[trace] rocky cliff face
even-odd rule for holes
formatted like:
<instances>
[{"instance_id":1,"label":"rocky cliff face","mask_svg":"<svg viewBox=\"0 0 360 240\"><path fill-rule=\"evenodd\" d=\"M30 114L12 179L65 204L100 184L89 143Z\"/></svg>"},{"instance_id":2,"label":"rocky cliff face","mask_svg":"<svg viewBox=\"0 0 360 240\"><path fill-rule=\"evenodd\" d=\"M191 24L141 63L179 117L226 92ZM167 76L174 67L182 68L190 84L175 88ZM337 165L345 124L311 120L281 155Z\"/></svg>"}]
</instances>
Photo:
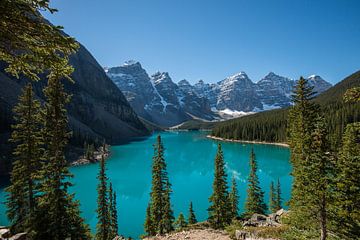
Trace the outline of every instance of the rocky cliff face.
<instances>
[{"instance_id":1,"label":"rocky cliff face","mask_svg":"<svg viewBox=\"0 0 360 240\"><path fill-rule=\"evenodd\" d=\"M255 85L248 77L245 72L241 72L233 76L227 78L223 80L218 83L220 89L219 93L217 97L217 101L216 108L219 110L228 109L240 111L249 112L254 111L254 109L262 109L262 104L255 90Z\"/></svg>"},{"instance_id":2,"label":"rocky cliff face","mask_svg":"<svg viewBox=\"0 0 360 240\"><path fill-rule=\"evenodd\" d=\"M72 102L67 106L70 126L76 139L71 142L77 142L81 147L84 144L78 139L85 139L100 140L104 139L109 143L118 143L129 140L132 137L137 137L147 135L148 131L139 119L124 96L114 83L107 77L102 68L88 51L82 45L77 53L70 57L70 62L75 70L72 76L75 83L65 82L65 88L68 93L72 94ZM29 81L23 78L15 79L4 72L5 66L3 62L0 66L0 125L0 151L2 156L0 156L0 175L8 171L9 163L5 166L3 159L8 159L10 148L7 142L10 131L10 126L13 122L12 109L17 102L22 87ZM42 90L46 83L46 78L34 84L36 95L42 102L44 98Z\"/></svg>"}]
</instances>

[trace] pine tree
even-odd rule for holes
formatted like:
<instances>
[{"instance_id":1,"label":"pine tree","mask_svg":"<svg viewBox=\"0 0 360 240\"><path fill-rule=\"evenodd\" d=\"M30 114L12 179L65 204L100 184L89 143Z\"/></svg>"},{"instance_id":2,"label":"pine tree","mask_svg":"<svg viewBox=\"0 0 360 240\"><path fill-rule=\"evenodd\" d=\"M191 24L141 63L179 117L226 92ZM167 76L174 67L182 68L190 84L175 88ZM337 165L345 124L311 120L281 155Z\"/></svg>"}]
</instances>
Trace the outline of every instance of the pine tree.
<instances>
[{"instance_id":1,"label":"pine tree","mask_svg":"<svg viewBox=\"0 0 360 240\"><path fill-rule=\"evenodd\" d=\"M144 225L145 231L149 237L155 235L156 231L154 225L152 221L153 218L151 212L151 202L150 202L147 207L146 212L146 216Z\"/></svg>"},{"instance_id":2,"label":"pine tree","mask_svg":"<svg viewBox=\"0 0 360 240\"><path fill-rule=\"evenodd\" d=\"M98 193L98 197L97 204L98 204L97 211L97 216L98 222L96 228L97 228L96 235L97 236L95 236L97 240L107 240L110 236L110 229L111 225L109 211L109 203L108 199L107 182L108 179L106 175L106 168L104 156L102 156L100 162L100 168L98 176L99 183L97 189Z\"/></svg>"},{"instance_id":3,"label":"pine tree","mask_svg":"<svg viewBox=\"0 0 360 240\"><path fill-rule=\"evenodd\" d=\"M335 182L335 197L334 195L335 202L333 206L333 210L335 214L334 230L343 239L357 239L360 235L360 210L359 206L360 202L360 187L359 183L360 169L360 122L348 124L344 133L342 146L336 164L337 172Z\"/></svg>"},{"instance_id":4,"label":"pine tree","mask_svg":"<svg viewBox=\"0 0 360 240\"><path fill-rule=\"evenodd\" d=\"M174 219L173 212L171 206L171 201L170 196L172 191L168 176L166 169L166 163L164 157L164 148L161 139L160 134L157 138L156 144L154 146L154 152L152 168L152 186L150 196L150 207L151 221L147 218L145 224L149 231L149 233L153 230L157 233L162 234L173 230L173 223ZM151 222L151 226L147 225Z\"/></svg>"},{"instance_id":5,"label":"pine tree","mask_svg":"<svg viewBox=\"0 0 360 240\"><path fill-rule=\"evenodd\" d=\"M72 67L66 67L67 60L63 60L61 65L54 65L48 76L48 84L44 89L44 94L46 98L45 108L43 116L44 125L43 136L45 145L44 162L41 172L40 183L39 211L37 213L37 221L35 221L38 226L36 239L47 239L62 240L68 237L75 239L89 239L89 231L88 226L84 224L84 220L80 217L79 202L74 200L74 194L69 194L67 189L73 185L69 180L72 176L68 168L64 153L70 134L67 130L68 122L65 104L69 101L69 97L65 92L60 79L64 77L70 79L69 76L72 71Z\"/></svg>"},{"instance_id":6,"label":"pine tree","mask_svg":"<svg viewBox=\"0 0 360 240\"><path fill-rule=\"evenodd\" d=\"M212 227L216 229L223 228L231 222L231 218L229 212L229 207L230 205L228 196L227 183L227 175L225 171L225 166L222 149L219 143L215 159L215 175L213 185L213 192L209 199L211 204L208 210L209 215L208 220Z\"/></svg>"},{"instance_id":7,"label":"pine tree","mask_svg":"<svg viewBox=\"0 0 360 240\"><path fill-rule=\"evenodd\" d=\"M272 180L270 185L269 200L269 208L271 213L275 213L278 209L277 208L277 193L275 189L273 181Z\"/></svg>"},{"instance_id":8,"label":"pine tree","mask_svg":"<svg viewBox=\"0 0 360 240\"><path fill-rule=\"evenodd\" d=\"M6 189L8 193L7 205L8 209L7 214L11 224L12 231L17 232L27 231L30 235L34 230L32 223L35 219L34 218L35 211L37 207L36 200L39 188L37 183L39 170L41 165L41 159L43 152L42 143L40 111L40 102L34 98L34 94L32 88L30 83L25 86L19 99L19 103L14 107L15 118L16 124L12 126L13 130L10 141L17 145L13 153L14 157L13 168L11 174L11 185Z\"/></svg>"},{"instance_id":9,"label":"pine tree","mask_svg":"<svg viewBox=\"0 0 360 240\"><path fill-rule=\"evenodd\" d=\"M314 94L313 87L309 86L308 81L301 78L298 83L293 96L295 104L290 111L289 116L289 141L291 152L291 160L293 167L292 175L293 175L293 183L292 194L290 202L291 213L290 214L290 223L294 226L300 229L319 229L321 240L327 239L328 213L328 203L330 199L329 189L330 183L329 178L333 173L333 168L330 159L330 155L328 152L330 148L326 127L323 118L319 117L319 107L311 101Z\"/></svg>"},{"instance_id":10,"label":"pine tree","mask_svg":"<svg viewBox=\"0 0 360 240\"><path fill-rule=\"evenodd\" d=\"M248 178L247 199L246 197L245 208L245 214L247 217L251 217L252 215L256 213L261 214L265 214L267 209L267 207L265 203L264 202L264 193L261 189L259 184L259 180L256 171L257 173L257 164L255 154L253 149L252 148L250 155L250 173Z\"/></svg>"},{"instance_id":11,"label":"pine tree","mask_svg":"<svg viewBox=\"0 0 360 240\"><path fill-rule=\"evenodd\" d=\"M232 179L232 181L231 190L229 194L230 208L230 213L231 219L238 217L238 207L239 199L237 187L236 181L234 176Z\"/></svg>"},{"instance_id":12,"label":"pine tree","mask_svg":"<svg viewBox=\"0 0 360 240\"><path fill-rule=\"evenodd\" d=\"M112 187L112 183L110 181L109 188L109 194L108 192L109 200L109 210L110 228L109 239L111 240L117 236L118 234L118 224L117 217L116 198L116 192L114 192Z\"/></svg>"},{"instance_id":13,"label":"pine tree","mask_svg":"<svg viewBox=\"0 0 360 240\"><path fill-rule=\"evenodd\" d=\"M308 163L307 158L311 152L311 145L312 139L311 134L315 128L314 121L316 118L318 110L316 105L311 101L314 97L313 87L310 86L307 80L301 77L297 83L292 96L294 106L290 109L289 116L288 130L289 134L289 143L291 151L291 162L293 166L292 174L293 178L292 193L291 195L290 206L292 210L301 209L301 206L306 204L306 199L303 198L305 191L306 193L307 180L305 176L309 175L304 164ZM299 213L294 213L293 216L299 215ZM305 220L307 217L304 217Z\"/></svg>"},{"instance_id":14,"label":"pine tree","mask_svg":"<svg viewBox=\"0 0 360 240\"><path fill-rule=\"evenodd\" d=\"M188 223L189 225L196 224L197 222L197 221L194 210L193 211L193 206L192 202L190 202L189 211L188 219Z\"/></svg>"},{"instance_id":15,"label":"pine tree","mask_svg":"<svg viewBox=\"0 0 360 240\"><path fill-rule=\"evenodd\" d=\"M175 223L177 229L182 229L186 227L187 225L187 223L183 214L181 213L180 213Z\"/></svg>"},{"instance_id":16,"label":"pine tree","mask_svg":"<svg viewBox=\"0 0 360 240\"><path fill-rule=\"evenodd\" d=\"M274 196L276 196L275 200L276 198L275 210L277 211L281 209L282 209L282 200L281 193L282 195L281 191L281 187L279 178L278 177L276 188L276 195Z\"/></svg>"}]
</instances>

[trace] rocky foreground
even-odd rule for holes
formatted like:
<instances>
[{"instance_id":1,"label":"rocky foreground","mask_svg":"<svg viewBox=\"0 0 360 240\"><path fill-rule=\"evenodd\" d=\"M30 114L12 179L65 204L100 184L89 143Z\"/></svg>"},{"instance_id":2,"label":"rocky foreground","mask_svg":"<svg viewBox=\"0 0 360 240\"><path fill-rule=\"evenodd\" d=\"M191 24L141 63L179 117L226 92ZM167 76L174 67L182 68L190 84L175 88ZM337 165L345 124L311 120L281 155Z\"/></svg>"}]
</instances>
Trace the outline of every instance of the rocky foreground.
<instances>
[{"instance_id":1,"label":"rocky foreground","mask_svg":"<svg viewBox=\"0 0 360 240\"><path fill-rule=\"evenodd\" d=\"M190 230L179 232L168 234L164 236L158 236L146 238L143 240L198 240L232 240L232 239L228 233L224 231L215 230L211 229L192 229L194 230ZM278 239L263 238L243 237L242 233L241 231L237 231L237 233L235 237L235 239L248 240L276 240Z\"/></svg>"},{"instance_id":2,"label":"rocky foreground","mask_svg":"<svg viewBox=\"0 0 360 240\"><path fill-rule=\"evenodd\" d=\"M240 240L278 240L278 238L264 237L264 235L269 235L265 232L275 232L272 230L280 230L283 226L281 223L281 217L285 216L288 213L283 208L275 213L268 215L255 214L249 219L245 221L240 221L238 225L232 227L233 231L216 230L209 228L208 223L199 223L185 230L171 233L164 235L144 238L144 240L188 240L186 239L195 240L229 240L233 239Z\"/></svg>"}]
</instances>

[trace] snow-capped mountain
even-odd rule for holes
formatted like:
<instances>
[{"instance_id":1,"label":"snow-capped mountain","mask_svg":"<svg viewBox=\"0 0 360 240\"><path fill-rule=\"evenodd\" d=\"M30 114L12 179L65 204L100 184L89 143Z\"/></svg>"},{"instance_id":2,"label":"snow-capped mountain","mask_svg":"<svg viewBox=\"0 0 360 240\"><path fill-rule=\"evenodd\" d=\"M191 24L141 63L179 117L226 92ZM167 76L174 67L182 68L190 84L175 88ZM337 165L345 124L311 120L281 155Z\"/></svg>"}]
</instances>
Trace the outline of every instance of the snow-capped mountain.
<instances>
[{"instance_id":1,"label":"snow-capped mountain","mask_svg":"<svg viewBox=\"0 0 360 240\"><path fill-rule=\"evenodd\" d=\"M325 91L332 86L332 85L320 77L321 76L316 75L312 75L307 78L308 80L310 85L314 86L314 90L317 94L321 93Z\"/></svg>"},{"instance_id":2,"label":"snow-capped mountain","mask_svg":"<svg viewBox=\"0 0 360 240\"><path fill-rule=\"evenodd\" d=\"M138 115L147 120L162 126L172 126L181 123L194 117L210 120L214 119L214 115L207 100L198 96L193 92L186 89L186 85L184 81L179 86L173 82L171 78L167 72L157 72L150 77L139 62L129 61L121 66L104 69L107 74L114 82L124 94L130 104Z\"/></svg>"},{"instance_id":3,"label":"snow-capped mountain","mask_svg":"<svg viewBox=\"0 0 360 240\"><path fill-rule=\"evenodd\" d=\"M291 79L277 75L272 72L266 75L266 76L256 83L256 91L259 98L262 104L262 110L266 110L270 108L279 108L286 107L291 105L291 101L290 96L295 82Z\"/></svg>"},{"instance_id":4,"label":"snow-capped mountain","mask_svg":"<svg viewBox=\"0 0 360 240\"><path fill-rule=\"evenodd\" d=\"M228 109L232 110L250 112L257 108L261 110L262 105L260 100L256 93L255 85L248 77L245 72L241 72L218 82L219 89L219 94L217 95L217 99L216 108L219 110Z\"/></svg>"},{"instance_id":5,"label":"snow-capped mountain","mask_svg":"<svg viewBox=\"0 0 360 240\"><path fill-rule=\"evenodd\" d=\"M271 72L255 83L249 78L245 72L240 72L221 81L210 84L200 80L192 86L187 80L182 80L175 84L167 72L157 72L150 77L139 62L130 61L121 66L104 69L107 74L123 92L130 104L138 114L145 119L163 126L173 126L192 118L198 118L207 120L222 119L227 119L231 117L239 117L250 113L278 108L286 107L291 105L291 92L297 81ZM318 94L330 88L331 84L327 82L318 75L312 75L307 78Z\"/></svg>"}]
</instances>

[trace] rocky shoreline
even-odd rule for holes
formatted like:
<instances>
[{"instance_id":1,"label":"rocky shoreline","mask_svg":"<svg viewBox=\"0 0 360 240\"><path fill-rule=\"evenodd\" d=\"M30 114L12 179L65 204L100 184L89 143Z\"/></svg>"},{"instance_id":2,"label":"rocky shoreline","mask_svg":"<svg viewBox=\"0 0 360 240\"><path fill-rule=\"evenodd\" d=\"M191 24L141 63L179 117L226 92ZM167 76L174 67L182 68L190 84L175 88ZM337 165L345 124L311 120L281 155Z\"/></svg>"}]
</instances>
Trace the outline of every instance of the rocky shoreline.
<instances>
[{"instance_id":1,"label":"rocky shoreline","mask_svg":"<svg viewBox=\"0 0 360 240\"><path fill-rule=\"evenodd\" d=\"M216 137L211 135L207 135L206 137L212 139L221 141L230 142L244 143L259 144L276 145L276 146L287 147L288 149L289 145L285 143L283 143L268 142L256 141L238 140L222 138L220 137Z\"/></svg>"},{"instance_id":2,"label":"rocky shoreline","mask_svg":"<svg viewBox=\"0 0 360 240\"><path fill-rule=\"evenodd\" d=\"M80 156L79 159L76 160L70 163L70 166L80 166L89 164L99 162L102 156L106 159L108 158L110 154L109 145L105 145L98 148L98 150L93 152L93 156L90 158L88 158L84 155Z\"/></svg>"}]
</instances>

